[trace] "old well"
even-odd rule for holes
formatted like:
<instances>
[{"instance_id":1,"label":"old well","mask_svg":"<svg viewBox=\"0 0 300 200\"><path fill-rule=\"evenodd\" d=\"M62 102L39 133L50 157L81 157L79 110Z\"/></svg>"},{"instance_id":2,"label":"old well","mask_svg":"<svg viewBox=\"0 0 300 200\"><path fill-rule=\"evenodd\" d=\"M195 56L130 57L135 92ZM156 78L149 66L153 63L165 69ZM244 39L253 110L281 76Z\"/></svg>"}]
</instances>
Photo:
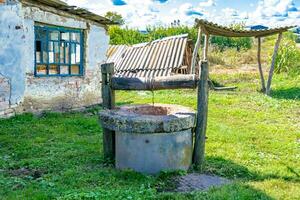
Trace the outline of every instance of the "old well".
<instances>
[{"instance_id":1,"label":"old well","mask_svg":"<svg viewBox=\"0 0 300 200\"><path fill-rule=\"evenodd\" d=\"M122 106L118 108L110 110L105 110L100 113L100 120L103 127L107 129L115 131L115 150L116 168L121 169L132 169L139 172L151 174L157 173L163 170L186 170L190 167L192 160L193 145L192 138L192 129L195 123L195 112L185 107L174 105L156 104L154 105L138 105Z\"/></svg>"}]
</instances>

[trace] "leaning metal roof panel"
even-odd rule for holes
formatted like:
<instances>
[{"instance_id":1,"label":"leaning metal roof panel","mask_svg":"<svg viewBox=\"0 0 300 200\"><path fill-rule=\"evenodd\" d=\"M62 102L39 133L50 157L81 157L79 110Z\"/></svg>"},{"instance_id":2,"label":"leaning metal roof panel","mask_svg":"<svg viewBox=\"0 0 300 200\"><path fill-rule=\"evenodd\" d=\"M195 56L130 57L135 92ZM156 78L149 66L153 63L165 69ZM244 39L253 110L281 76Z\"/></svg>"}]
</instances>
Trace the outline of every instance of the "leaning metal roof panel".
<instances>
[{"instance_id":1,"label":"leaning metal roof panel","mask_svg":"<svg viewBox=\"0 0 300 200\"><path fill-rule=\"evenodd\" d=\"M287 31L296 26L289 26L276 28L261 30L234 30L234 29L223 26L201 19L196 19L196 23L198 27L201 27L203 31L207 34L216 35L228 37L263 37L268 36Z\"/></svg>"},{"instance_id":2,"label":"leaning metal roof panel","mask_svg":"<svg viewBox=\"0 0 300 200\"><path fill-rule=\"evenodd\" d=\"M144 43L131 46L117 45L111 45L107 53L108 59L108 63L114 62L115 68L116 76L135 77L149 77L170 76L174 70L179 68L183 66L183 62L184 56L188 41L188 34L174 36L161 39L148 43Z\"/></svg>"}]
</instances>

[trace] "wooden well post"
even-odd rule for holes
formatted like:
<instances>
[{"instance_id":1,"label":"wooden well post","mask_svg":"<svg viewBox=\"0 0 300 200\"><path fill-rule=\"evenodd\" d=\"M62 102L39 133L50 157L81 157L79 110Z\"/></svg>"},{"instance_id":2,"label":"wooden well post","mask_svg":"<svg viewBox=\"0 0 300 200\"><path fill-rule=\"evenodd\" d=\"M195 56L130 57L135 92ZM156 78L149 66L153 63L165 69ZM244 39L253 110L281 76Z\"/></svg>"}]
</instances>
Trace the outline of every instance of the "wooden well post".
<instances>
[{"instance_id":1,"label":"wooden well post","mask_svg":"<svg viewBox=\"0 0 300 200\"><path fill-rule=\"evenodd\" d=\"M103 104L102 102L103 109L114 109L115 107L115 93L111 86L111 83L112 77L114 73L114 64L112 63L109 63L101 65L102 81L102 98ZM103 128L103 146L104 158L107 159L113 160L115 157L115 132L105 128Z\"/></svg>"},{"instance_id":2,"label":"wooden well post","mask_svg":"<svg viewBox=\"0 0 300 200\"><path fill-rule=\"evenodd\" d=\"M198 82L197 111L197 119L196 124L195 137L193 157L193 164L202 171L204 167L205 153L206 130L207 128L208 106L208 102L209 84L208 86L209 71L207 58L209 41L209 36L207 33L205 36L205 40L203 52L203 58L204 60L200 62L200 67L201 73L199 73L200 75L200 81Z\"/></svg>"}]
</instances>

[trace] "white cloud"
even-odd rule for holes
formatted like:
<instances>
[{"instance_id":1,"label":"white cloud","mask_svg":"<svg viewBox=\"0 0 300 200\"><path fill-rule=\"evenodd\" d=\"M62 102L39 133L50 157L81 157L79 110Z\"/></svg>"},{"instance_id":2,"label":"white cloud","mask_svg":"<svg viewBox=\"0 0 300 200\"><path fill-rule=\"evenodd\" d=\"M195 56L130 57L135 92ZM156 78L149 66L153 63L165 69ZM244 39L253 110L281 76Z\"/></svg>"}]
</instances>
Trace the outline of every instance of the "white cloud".
<instances>
[{"instance_id":1,"label":"white cloud","mask_svg":"<svg viewBox=\"0 0 300 200\"><path fill-rule=\"evenodd\" d=\"M300 8L298 8L294 5L295 0L259 0L259 2L255 4L251 4L250 7L254 10L251 12L240 12L240 11L229 7L219 10L216 6L216 0L204 0L198 3L191 0L180 0L179 3L175 4L176 1L155 0L121 0L126 3L126 5L118 6L114 6L111 0L63 0L70 4L86 8L98 14L103 15L108 11L114 11L120 13L124 18L127 26L132 27L137 27L144 30L146 26L151 25L158 25L156 24L168 25L175 20L180 20L182 24L189 25L193 25L195 18L203 18L218 23L226 25L237 22L245 22L249 25L256 24L263 24L269 26L274 26L296 24L300 25Z\"/></svg>"},{"instance_id":2,"label":"white cloud","mask_svg":"<svg viewBox=\"0 0 300 200\"><path fill-rule=\"evenodd\" d=\"M124 1L127 5L118 6L114 6L111 0L102 0L101 2L98 0L80 0L82 1L74 0L63 0L71 5L74 5L85 8L95 13L100 15L104 15L108 11L114 11L119 13L123 16L125 20L127 25L131 27L138 27L144 30L147 25L153 25L161 22L158 15L159 11L159 7L162 1L146 0L128 0ZM163 3L166 4L168 3Z\"/></svg>"},{"instance_id":3,"label":"white cloud","mask_svg":"<svg viewBox=\"0 0 300 200\"><path fill-rule=\"evenodd\" d=\"M227 25L233 23L244 22L248 25L255 25L260 24L265 25L270 27L274 27L290 25L295 25L300 24L300 9L296 8L293 0L260 0L256 6L254 6L254 10L251 12L240 12L237 10L229 8L222 9L222 14L214 13L215 17L214 18L215 22Z\"/></svg>"},{"instance_id":4,"label":"white cloud","mask_svg":"<svg viewBox=\"0 0 300 200\"><path fill-rule=\"evenodd\" d=\"M201 2L199 3L199 7L209 7L216 6L216 0L206 0L208 1Z\"/></svg>"},{"instance_id":5,"label":"white cloud","mask_svg":"<svg viewBox=\"0 0 300 200\"><path fill-rule=\"evenodd\" d=\"M295 20L300 13L299 14L298 8L296 8L293 0L261 0L258 4L257 8L254 12L250 13L249 19L249 23L259 23L264 24L269 26L290 25L296 24L300 20Z\"/></svg>"}]
</instances>

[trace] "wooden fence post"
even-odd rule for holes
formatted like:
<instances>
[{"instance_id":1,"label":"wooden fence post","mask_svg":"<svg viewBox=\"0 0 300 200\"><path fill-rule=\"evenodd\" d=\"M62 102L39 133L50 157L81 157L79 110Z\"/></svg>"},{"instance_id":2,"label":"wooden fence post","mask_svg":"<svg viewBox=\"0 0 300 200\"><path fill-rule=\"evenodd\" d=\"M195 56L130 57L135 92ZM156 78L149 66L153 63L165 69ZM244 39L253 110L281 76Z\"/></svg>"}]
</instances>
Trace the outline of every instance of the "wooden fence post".
<instances>
[{"instance_id":1,"label":"wooden fence post","mask_svg":"<svg viewBox=\"0 0 300 200\"><path fill-rule=\"evenodd\" d=\"M278 36L278 38L276 42L273 55L272 60L271 67L269 73L268 81L267 83L266 94L269 95L270 95L271 89L271 84L273 76L275 65L275 63L277 55L279 48L280 43L282 38L282 33L279 33Z\"/></svg>"},{"instance_id":2,"label":"wooden fence post","mask_svg":"<svg viewBox=\"0 0 300 200\"><path fill-rule=\"evenodd\" d=\"M198 56L199 54L199 50L201 46L202 32L201 27L199 27L198 32L197 40L193 53L192 61L191 66L191 74L195 74L196 71L195 68L197 61Z\"/></svg>"},{"instance_id":3,"label":"wooden fence post","mask_svg":"<svg viewBox=\"0 0 300 200\"><path fill-rule=\"evenodd\" d=\"M209 76L208 62L206 61L201 61L201 71L200 80L198 83L198 92L197 113L197 118L195 136L195 140L193 156L193 164L195 164L201 171L203 170L205 154L205 150L206 130L207 126L208 104L208 74Z\"/></svg>"},{"instance_id":4,"label":"wooden fence post","mask_svg":"<svg viewBox=\"0 0 300 200\"><path fill-rule=\"evenodd\" d=\"M103 109L114 109L115 105L115 93L113 89L111 87L111 80L114 73L114 64L112 63L107 63L109 64L105 64L101 65L102 81L102 98L103 104L102 102ZM112 161L115 157L115 132L108 129L103 128L103 146L104 158L107 159L112 159Z\"/></svg>"},{"instance_id":5,"label":"wooden fence post","mask_svg":"<svg viewBox=\"0 0 300 200\"><path fill-rule=\"evenodd\" d=\"M257 51L258 66L260 75L262 91L264 93L266 92L265 81L262 68L261 61L261 37L258 37L258 53Z\"/></svg>"}]
</instances>

